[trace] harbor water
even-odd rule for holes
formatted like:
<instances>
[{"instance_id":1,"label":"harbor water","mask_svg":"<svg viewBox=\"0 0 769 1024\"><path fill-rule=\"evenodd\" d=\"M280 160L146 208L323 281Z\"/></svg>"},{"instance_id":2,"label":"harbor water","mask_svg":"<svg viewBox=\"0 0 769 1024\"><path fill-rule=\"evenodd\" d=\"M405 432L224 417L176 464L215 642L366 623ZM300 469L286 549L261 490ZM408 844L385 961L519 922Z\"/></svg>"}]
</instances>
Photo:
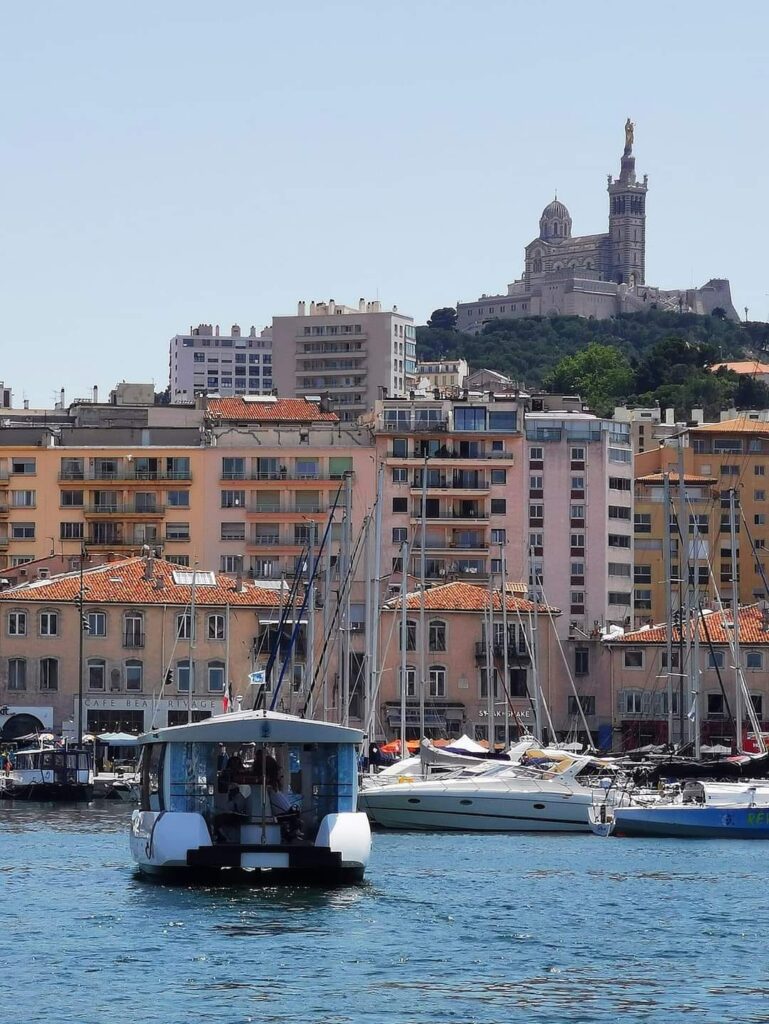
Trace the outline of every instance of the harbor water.
<instances>
[{"instance_id":1,"label":"harbor water","mask_svg":"<svg viewBox=\"0 0 769 1024\"><path fill-rule=\"evenodd\" d=\"M0 1004L7 1019L44 1024L135 1024L346 1022L542 1022L769 1022L769 953L766 940L769 860L767 844L745 842L599 839L591 835L486 835L377 834L365 885L329 890L294 888L188 888L149 883L135 876L128 856L126 804L67 807L0 804L0 865L3 935L0 945Z\"/></svg>"}]
</instances>

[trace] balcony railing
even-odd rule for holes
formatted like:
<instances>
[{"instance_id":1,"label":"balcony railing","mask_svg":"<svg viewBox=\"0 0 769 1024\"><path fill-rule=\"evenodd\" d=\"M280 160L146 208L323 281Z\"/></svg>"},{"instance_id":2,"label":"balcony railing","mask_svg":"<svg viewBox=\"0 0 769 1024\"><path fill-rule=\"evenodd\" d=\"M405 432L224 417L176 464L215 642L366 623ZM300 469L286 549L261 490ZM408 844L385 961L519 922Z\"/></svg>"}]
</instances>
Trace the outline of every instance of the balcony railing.
<instances>
[{"instance_id":1,"label":"balcony railing","mask_svg":"<svg viewBox=\"0 0 769 1024\"><path fill-rule=\"evenodd\" d=\"M517 644L514 642L509 642L507 646L507 653L508 659L515 659L516 662L529 659L529 654L525 644ZM475 642L475 656L478 661L486 659L487 645L485 641ZM493 643L491 647L492 657L496 659L504 657L505 652L503 643Z\"/></svg>"},{"instance_id":2,"label":"balcony railing","mask_svg":"<svg viewBox=\"0 0 769 1024\"><path fill-rule=\"evenodd\" d=\"M57 478L61 482L83 482L94 481L117 482L145 481L146 482L165 481L192 482L192 473L188 470L146 470L127 468L113 470L66 470L59 473Z\"/></svg>"},{"instance_id":3,"label":"balcony railing","mask_svg":"<svg viewBox=\"0 0 769 1024\"><path fill-rule=\"evenodd\" d=\"M108 515L114 515L118 514L137 515L159 516L165 514L165 505L160 504L148 505L138 504L135 502L124 503L120 502L105 504L90 504L83 507L84 514L93 515L99 514Z\"/></svg>"}]
</instances>

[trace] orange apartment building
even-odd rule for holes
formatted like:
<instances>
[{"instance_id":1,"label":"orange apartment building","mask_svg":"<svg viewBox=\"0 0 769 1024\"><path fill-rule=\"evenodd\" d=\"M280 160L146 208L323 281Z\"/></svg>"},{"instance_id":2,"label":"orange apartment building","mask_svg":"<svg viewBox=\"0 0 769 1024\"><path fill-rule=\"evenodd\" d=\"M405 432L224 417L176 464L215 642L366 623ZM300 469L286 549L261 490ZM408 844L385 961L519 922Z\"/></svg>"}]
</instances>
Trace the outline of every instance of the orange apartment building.
<instances>
[{"instance_id":1,"label":"orange apartment building","mask_svg":"<svg viewBox=\"0 0 769 1024\"><path fill-rule=\"evenodd\" d=\"M689 427L679 435L684 466L687 518L686 529L689 540L691 596L708 608L716 608L716 587L725 606L731 604L731 552L730 491L734 490L738 506L736 534L739 602L745 606L767 597L765 574L769 572L766 550L769 543L769 423L742 416L726 421ZM635 626L663 622L666 614L666 582L664 560L665 519L664 474L668 474L671 499L671 558L674 611L679 605L679 540L677 526L679 512L678 473L679 450L672 439L667 445L638 455L635 460L634 569L634 602Z\"/></svg>"}]
</instances>

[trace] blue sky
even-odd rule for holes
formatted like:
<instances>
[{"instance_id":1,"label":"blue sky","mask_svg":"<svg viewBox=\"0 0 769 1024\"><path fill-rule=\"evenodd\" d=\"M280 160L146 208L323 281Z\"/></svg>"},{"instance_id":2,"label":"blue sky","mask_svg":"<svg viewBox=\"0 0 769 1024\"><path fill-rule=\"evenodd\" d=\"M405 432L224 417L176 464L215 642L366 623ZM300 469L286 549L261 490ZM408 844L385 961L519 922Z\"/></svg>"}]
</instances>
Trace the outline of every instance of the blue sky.
<instances>
[{"instance_id":1,"label":"blue sky","mask_svg":"<svg viewBox=\"0 0 769 1024\"><path fill-rule=\"evenodd\" d=\"M274 314L294 312L296 300L378 298L424 321L433 308L503 289L522 269L523 246L537 233L539 214L556 189L572 213L574 234L606 229L606 174L618 172L626 116L635 120L637 171L649 174L647 281L667 287L686 287L719 275L731 278L735 305L755 319L769 319L769 280L765 272L767 39L769 4L745 0L729 7L706 0L640 4L445 0L265 3L132 0L132 4L51 1L4 5L0 13L2 124L0 135L0 306L4 323L0 376L34 405L48 404L61 386L70 399L124 379L167 383L168 338L197 322L265 326Z\"/></svg>"}]
</instances>

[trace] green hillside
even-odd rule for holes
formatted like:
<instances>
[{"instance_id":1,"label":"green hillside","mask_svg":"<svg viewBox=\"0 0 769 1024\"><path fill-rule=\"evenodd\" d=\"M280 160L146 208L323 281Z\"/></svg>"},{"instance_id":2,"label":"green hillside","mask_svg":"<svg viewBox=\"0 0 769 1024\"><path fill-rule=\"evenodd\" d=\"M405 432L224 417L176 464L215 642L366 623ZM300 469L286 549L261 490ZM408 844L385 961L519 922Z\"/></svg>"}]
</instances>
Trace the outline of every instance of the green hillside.
<instances>
[{"instance_id":1,"label":"green hillside","mask_svg":"<svg viewBox=\"0 0 769 1024\"><path fill-rule=\"evenodd\" d=\"M704 405L710 414L735 403L739 407L766 407L769 403L769 390L750 379L741 382L733 373L710 374L705 367L719 361L753 357L769 348L769 325L760 322L738 323L717 317L652 311L640 314L627 314L601 321L574 317L542 317L490 322L479 335L469 335L447 328L421 327L417 328L417 357L423 360L464 356L473 370L484 367L497 370L530 387L544 386L554 390L578 389L598 412L606 413L619 401L674 405L681 415L693 406Z\"/></svg>"}]
</instances>

